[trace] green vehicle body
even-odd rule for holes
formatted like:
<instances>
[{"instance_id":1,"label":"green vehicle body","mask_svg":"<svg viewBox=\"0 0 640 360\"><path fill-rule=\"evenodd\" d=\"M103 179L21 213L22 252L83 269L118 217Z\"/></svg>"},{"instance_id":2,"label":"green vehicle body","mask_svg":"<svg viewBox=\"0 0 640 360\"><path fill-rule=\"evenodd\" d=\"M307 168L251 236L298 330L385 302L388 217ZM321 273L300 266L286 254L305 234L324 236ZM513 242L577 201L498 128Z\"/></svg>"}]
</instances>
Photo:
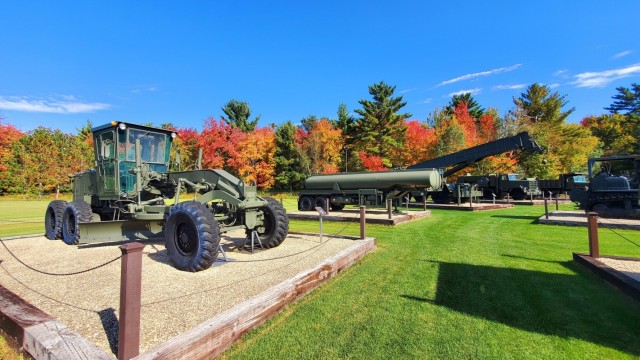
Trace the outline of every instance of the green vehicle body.
<instances>
[{"instance_id":1,"label":"green vehicle body","mask_svg":"<svg viewBox=\"0 0 640 360\"><path fill-rule=\"evenodd\" d=\"M385 204L387 199L401 199L412 191L430 191L441 187L441 175L437 169L415 169L413 170L395 170L379 172L360 172L324 175L313 175L306 179L304 189L299 192L298 209L302 211L310 211L317 207L326 209L327 200L331 210L342 210L346 204L354 204L372 206L381 206Z\"/></svg>"},{"instance_id":2,"label":"green vehicle body","mask_svg":"<svg viewBox=\"0 0 640 360\"><path fill-rule=\"evenodd\" d=\"M476 184L483 193L483 197L487 199L492 199L495 194L495 198L504 198L508 196L515 200L523 200L528 198L537 197L542 194L536 179L531 178L523 179L517 174L490 174L488 175L468 175L458 177L458 182Z\"/></svg>"},{"instance_id":3,"label":"green vehicle body","mask_svg":"<svg viewBox=\"0 0 640 360\"><path fill-rule=\"evenodd\" d=\"M243 228L251 239L255 241L254 232L265 247L273 247L281 244L288 231L288 220L282 206L273 199L257 197L255 186L250 186L224 170L202 170L169 172L171 143L176 134L167 130L121 122L114 122L92 129L94 140L95 168L89 171L73 175L73 202L54 201L48 207L45 219L47 238L60 238L68 244L127 241L164 238L173 264L182 270L197 271L209 267L217 256L220 233Z\"/></svg>"},{"instance_id":4,"label":"green vehicle body","mask_svg":"<svg viewBox=\"0 0 640 360\"><path fill-rule=\"evenodd\" d=\"M636 218L640 217L640 155L623 155L588 159L588 165L589 187L582 189L575 189L570 192L570 199L579 205L582 210L595 212L604 217L631 217Z\"/></svg>"}]
</instances>

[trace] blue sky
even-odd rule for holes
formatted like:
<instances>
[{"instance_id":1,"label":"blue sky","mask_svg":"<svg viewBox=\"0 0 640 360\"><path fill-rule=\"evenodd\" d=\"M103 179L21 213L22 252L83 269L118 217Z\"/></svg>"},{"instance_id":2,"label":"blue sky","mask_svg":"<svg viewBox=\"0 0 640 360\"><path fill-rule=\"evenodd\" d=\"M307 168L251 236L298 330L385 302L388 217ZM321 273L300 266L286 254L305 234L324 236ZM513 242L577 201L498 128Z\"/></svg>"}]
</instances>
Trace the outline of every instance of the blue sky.
<instances>
[{"instance_id":1,"label":"blue sky","mask_svg":"<svg viewBox=\"0 0 640 360\"><path fill-rule=\"evenodd\" d=\"M41 125L73 133L90 119L95 126L114 120L158 124L171 122L180 127L202 128L203 120L210 116L221 117L221 107L233 98L248 102L254 115L261 114L260 126L292 120L295 124L308 115L334 118L339 104L345 103L350 112L360 107L357 100L370 98L367 87L382 80L394 86L409 104L402 110L413 114L412 119L424 120L436 108L447 104L453 94L469 90L483 107L496 107L502 115L513 107L513 97L520 95L531 82L543 83L567 97L569 106L577 108L569 121L577 122L587 115L604 113L618 87L640 81L640 37L637 29L638 1L493 1L430 2L426 1L197 1L5 1L0 3L0 117L26 131Z\"/></svg>"}]
</instances>

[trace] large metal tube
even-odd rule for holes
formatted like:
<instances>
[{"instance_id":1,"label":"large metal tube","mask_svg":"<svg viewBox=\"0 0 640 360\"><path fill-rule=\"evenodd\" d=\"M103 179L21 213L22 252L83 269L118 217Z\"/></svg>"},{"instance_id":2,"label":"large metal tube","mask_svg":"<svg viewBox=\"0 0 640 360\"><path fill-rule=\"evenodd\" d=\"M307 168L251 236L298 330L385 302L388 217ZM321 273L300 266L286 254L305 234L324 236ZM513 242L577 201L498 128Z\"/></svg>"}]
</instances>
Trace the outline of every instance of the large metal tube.
<instances>
[{"instance_id":1,"label":"large metal tube","mask_svg":"<svg viewBox=\"0 0 640 360\"><path fill-rule=\"evenodd\" d=\"M314 175L309 177L305 182L305 190L346 190L369 189L376 189L383 190L395 188L402 188L406 189L415 188L427 188L438 189L441 187L442 179L440 174L437 169L410 169L406 170L394 170L379 172L367 172L347 173L324 175Z\"/></svg>"}]
</instances>

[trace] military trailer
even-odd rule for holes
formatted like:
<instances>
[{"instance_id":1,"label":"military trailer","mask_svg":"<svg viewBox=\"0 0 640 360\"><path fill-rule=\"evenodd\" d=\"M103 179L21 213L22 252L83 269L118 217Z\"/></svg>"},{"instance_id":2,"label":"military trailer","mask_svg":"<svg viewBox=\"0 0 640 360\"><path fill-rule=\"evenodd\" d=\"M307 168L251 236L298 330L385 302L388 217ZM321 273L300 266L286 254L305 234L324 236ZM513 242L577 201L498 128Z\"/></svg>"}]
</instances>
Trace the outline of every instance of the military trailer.
<instances>
[{"instance_id":1,"label":"military trailer","mask_svg":"<svg viewBox=\"0 0 640 360\"><path fill-rule=\"evenodd\" d=\"M310 211L317 207L325 208L328 200L331 210L342 210L346 204L377 206L384 205L387 199L400 199L413 191L430 191L441 188L441 175L437 169L415 169L413 170L395 170L379 172L362 172L321 175L313 175L306 179L303 190L299 191L298 209L302 211Z\"/></svg>"},{"instance_id":2,"label":"military trailer","mask_svg":"<svg viewBox=\"0 0 640 360\"><path fill-rule=\"evenodd\" d=\"M497 198L504 198L508 196L515 200L522 200L533 197L537 197L542 194L539 188L537 179L531 178L521 179L518 174L488 174L490 175L460 176L458 181L478 184L479 189L483 192L484 199L492 199L494 195Z\"/></svg>"},{"instance_id":3,"label":"military trailer","mask_svg":"<svg viewBox=\"0 0 640 360\"><path fill-rule=\"evenodd\" d=\"M224 170L203 170L169 172L170 151L175 132L123 122L113 122L92 129L94 141L95 168L86 172L73 175L73 202L56 200L49 203L45 217L46 238L61 239L68 244L128 241L163 238L172 264L180 270L199 271L209 268L217 257L221 233L238 229L244 229L248 239L260 242L266 248L276 247L286 238L288 231L288 218L282 206L274 199L257 197L255 186L249 186Z\"/></svg>"},{"instance_id":4,"label":"military trailer","mask_svg":"<svg viewBox=\"0 0 640 360\"><path fill-rule=\"evenodd\" d=\"M570 192L570 199L578 204L581 209L597 212L600 216L617 217L640 217L640 200L639 196L640 186L640 155L617 156L594 158L588 160L589 187L585 189L575 189Z\"/></svg>"},{"instance_id":5,"label":"military trailer","mask_svg":"<svg viewBox=\"0 0 640 360\"><path fill-rule=\"evenodd\" d=\"M565 174L560 174L557 179L548 180L546 179L538 179L539 187L544 197L552 196L550 194L556 194L567 193L574 189L586 189L589 184L587 177L587 174L577 173L569 173Z\"/></svg>"}]
</instances>

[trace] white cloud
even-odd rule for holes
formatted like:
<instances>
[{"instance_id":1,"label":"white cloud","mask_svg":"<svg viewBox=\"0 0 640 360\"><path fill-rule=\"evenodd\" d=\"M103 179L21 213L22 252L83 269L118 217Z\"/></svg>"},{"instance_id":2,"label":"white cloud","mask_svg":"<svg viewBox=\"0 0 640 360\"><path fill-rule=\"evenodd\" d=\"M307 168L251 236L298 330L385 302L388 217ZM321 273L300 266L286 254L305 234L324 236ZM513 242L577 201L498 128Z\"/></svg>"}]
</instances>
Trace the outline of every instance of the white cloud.
<instances>
[{"instance_id":1,"label":"white cloud","mask_svg":"<svg viewBox=\"0 0 640 360\"><path fill-rule=\"evenodd\" d=\"M424 100L420 103L424 104L428 104L432 103L433 99L432 98L428 98Z\"/></svg>"},{"instance_id":2,"label":"white cloud","mask_svg":"<svg viewBox=\"0 0 640 360\"><path fill-rule=\"evenodd\" d=\"M615 59L621 58L628 55L632 53L632 51L630 50L627 50L620 52L613 55L612 58Z\"/></svg>"},{"instance_id":3,"label":"white cloud","mask_svg":"<svg viewBox=\"0 0 640 360\"><path fill-rule=\"evenodd\" d=\"M552 89L559 87L561 85L558 83L551 83L553 84L549 84L548 86L551 90Z\"/></svg>"},{"instance_id":4,"label":"white cloud","mask_svg":"<svg viewBox=\"0 0 640 360\"><path fill-rule=\"evenodd\" d=\"M640 73L640 62L626 67L598 72L587 72L575 75L575 81L571 83L579 87L585 87L590 88L603 87L615 80L632 76Z\"/></svg>"},{"instance_id":5,"label":"white cloud","mask_svg":"<svg viewBox=\"0 0 640 360\"><path fill-rule=\"evenodd\" d=\"M526 84L516 84L512 85L498 85L493 87L494 90L515 90L524 88L528 85Z\"/></svg>"},{"instance_id":6,"label":"white cloud","mask_svg":"<svg viewBox=\"0 0 640 360\"><path fill-rule=\"evenodd\" d=\"M399 91L399 94L402 94L418 90L418 88L409 88L411 89L407 89Z\"/></svg>"},{"instance_id":7,"label":"white cloud","mask_svg":"<svg viewBox=\"0 0 640 360\"><path fill-rule=\"evenodd\" d=\"M470 93L471 95L475 95L480 93L482 89L480 88L475 88L471 89L461 90L454 92L450 93L449 92L448 97L452 97L456 95L461 95L466 93Z\"/></svg>"},{"instance_id":8,"label":"white cloud","mask_svg":"<svg viewBox=\"0 0 640 360\"><path fill-rule=\"evenodd\" d=\"M5 110L28 112L55 113L60 114L83 113L87 113L95 111L109 109L111 105L103 103L91 103L78 101L72 96L59 96L59 100L53 99L46 100L40 99L32 99L25 97L4 97L0 96L0 109Z\"/></svg>"},{"instance_id":9,"label":"white cloud","mask_svg":"<svg viewBox=\"0 0 640 360\"><path fill-rule=\"evenodd\" d=\"M553 73L553 75L557 77L561 77L566 78L567 76L568 71L563 69L562 69Z\"/></svg>"},{"instance_id":10,"label":"white cloud","mask_svg":"<svg viewBox=\"0 0 640 360\"><path fill-rule=\"evenodd\" d=\"M499 68L486 71L468 74L457 77L449 80L443 81L436 86L440 86L449 84L465 80L468 80L480 77L492 75L501 73L508 72L515 70L522 66L522 64L517 64L507 67Z\"/></svg>"}]
</instances>

